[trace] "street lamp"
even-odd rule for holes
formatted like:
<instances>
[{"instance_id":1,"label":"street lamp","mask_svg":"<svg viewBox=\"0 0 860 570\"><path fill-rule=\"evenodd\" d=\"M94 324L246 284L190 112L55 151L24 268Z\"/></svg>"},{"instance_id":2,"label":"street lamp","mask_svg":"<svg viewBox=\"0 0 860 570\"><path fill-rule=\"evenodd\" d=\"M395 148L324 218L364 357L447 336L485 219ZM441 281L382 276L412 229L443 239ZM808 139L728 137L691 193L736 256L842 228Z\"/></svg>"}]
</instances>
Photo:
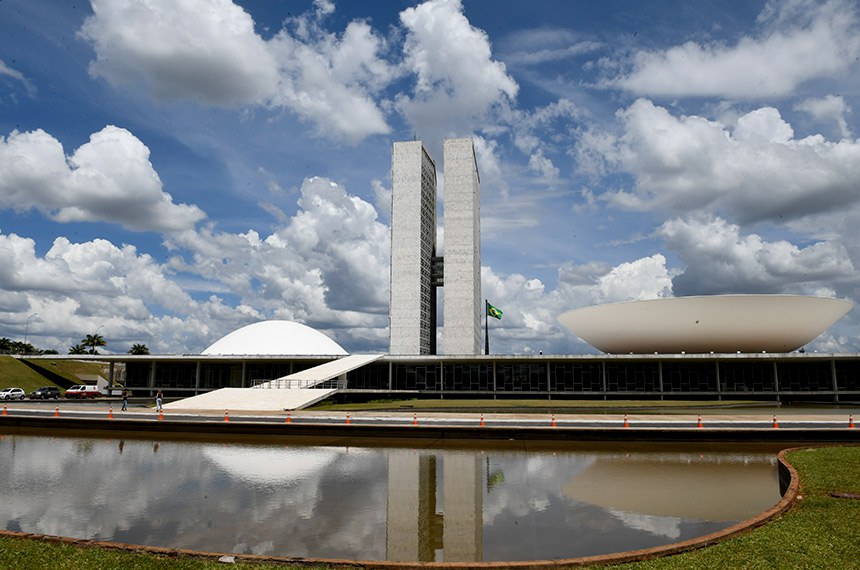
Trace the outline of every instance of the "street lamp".
<instances>
[{"instance_id":1,"label":"street lamp","mask_svg":"<svg viewBox=\"0 0 860 570\"><path fill-rule=\"evenodd\" d=\"M26 321L25 328L25 335L24 344L26 345L28 341L28 334L29 324L30 320L36 316L37 316L37 313L32 313L34 314L29 315Z\"/></svg>"}]
</instances>

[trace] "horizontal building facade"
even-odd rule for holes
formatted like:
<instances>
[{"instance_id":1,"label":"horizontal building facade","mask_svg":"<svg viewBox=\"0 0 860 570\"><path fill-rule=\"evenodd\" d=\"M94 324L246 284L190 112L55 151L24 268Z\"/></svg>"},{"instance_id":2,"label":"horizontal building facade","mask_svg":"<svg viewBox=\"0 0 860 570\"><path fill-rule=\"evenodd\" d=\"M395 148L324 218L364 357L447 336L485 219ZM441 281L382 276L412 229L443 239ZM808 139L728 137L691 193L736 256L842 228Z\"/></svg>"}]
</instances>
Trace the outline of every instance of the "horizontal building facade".
<instances>
[{"instance_id":1,"label":"horizontal building facade","mask_svg":"<svg viewBox=\"0 0 860 570\"><path fill-rule=\"evenodd\" d=\"M780 354L623 355L467 356L406 356L388 355L348 373L346 387L339 393L358 399L376 398L385 393L393 397L464 398L668 399L690 399L788 401L860 401L860 354L798 353ZM114 362L123 372L125 385L141 396L161 388L168 396L185 396L225 387L248 387L332 361L332 357L210 356L117 356L75 357Z\"/></svg>"}]
</instances>

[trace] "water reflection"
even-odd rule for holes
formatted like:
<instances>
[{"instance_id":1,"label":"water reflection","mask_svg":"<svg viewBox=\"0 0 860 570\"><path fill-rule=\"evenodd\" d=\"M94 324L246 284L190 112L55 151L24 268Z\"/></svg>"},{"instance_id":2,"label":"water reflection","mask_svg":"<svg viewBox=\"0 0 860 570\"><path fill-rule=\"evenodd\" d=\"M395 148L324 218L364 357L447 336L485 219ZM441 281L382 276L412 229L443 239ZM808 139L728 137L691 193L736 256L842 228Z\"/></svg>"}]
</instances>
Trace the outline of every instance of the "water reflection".
<instances>
[{"instance_id":1,"label":"water reflection","mask_svg":"<svg viewBox=\"0 0 860 570\"><path fill-rule=\"evenodd\" d=\"M390 560L450 561L519 560L583 556L659 545L712 532L766 509L779 499L774 454L760 449L737 454L707 445L665 453L635 446L624 449L525 449L523 444L484 449L412 449L396 447L355 447L71 438L7 435L0 438L0 480L7 482L0 491L0 524L10 530L173 547L274 555Z\"/></svg>"}]
</instances>

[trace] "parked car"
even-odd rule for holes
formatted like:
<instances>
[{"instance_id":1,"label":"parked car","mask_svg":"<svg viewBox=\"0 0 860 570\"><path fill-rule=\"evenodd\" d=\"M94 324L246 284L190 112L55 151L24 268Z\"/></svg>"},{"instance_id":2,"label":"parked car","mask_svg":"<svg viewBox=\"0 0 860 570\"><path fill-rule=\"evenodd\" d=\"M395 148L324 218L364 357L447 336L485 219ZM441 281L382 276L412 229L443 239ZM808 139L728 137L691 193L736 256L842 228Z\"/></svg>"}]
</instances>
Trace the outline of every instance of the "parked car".
<instances>
[{"instance_id":1,"label":"parked car","mask_svg":"<svg viewBox=\"0 0 860 570\"><path fill-rule=\"evenodd\" d=\"M65 394L65 398L69 399L74 398L82 399L89 398L96 398L99 394L98 386L86 385L74 385L66 390Z\"/></svg>"},{"instance_id":2,"label":"parked car","mask_svg":"<svg viewBox=\"0 0 860 570\"><path fill-rule=\"evenodd\" d=\"M0 390L0 400L24 400L26 395L23 389L15 387L7 388Z\"/></svg>"},{"instance_id":3,"label":"parked car","mask_svg":"<svg viewBox=\"0 0 860 570\"><path fill-rule=\"evenodd\" d=\"M61 393L58 387L54 386L44 386L32 391L29 395L29 399L58 399Z\"/></svg>"}]
</instances>

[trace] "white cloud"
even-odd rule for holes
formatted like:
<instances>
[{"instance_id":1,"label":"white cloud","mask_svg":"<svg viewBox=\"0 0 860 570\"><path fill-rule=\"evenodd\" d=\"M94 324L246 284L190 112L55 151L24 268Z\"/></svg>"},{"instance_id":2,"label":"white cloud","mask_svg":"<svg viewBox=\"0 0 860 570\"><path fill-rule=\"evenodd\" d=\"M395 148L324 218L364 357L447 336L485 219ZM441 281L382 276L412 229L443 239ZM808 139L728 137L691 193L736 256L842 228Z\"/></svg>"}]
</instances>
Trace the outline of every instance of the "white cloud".
<instances>
[{"instance_id":1,"label":"white cloud","mask_svg":"<svg viewBox=\"0 0 860 570\"><path fill-rule=\"evenodd\" d=\"M489 40L485 32L472 26L463 13L460 0L431 0L401 12L400 19L407 32L404 50L406 68L417 76L414 95L398 97L397 106L421 137L430 140L441 139L448 135L465 134L496 105L510 101L516 97L518 85L507 73L503 63L493 60Z\"/></svg>"},{"instance_id":2,"label":"white cloud","mask_svg":"<svg viewBox=\"0 0 860 570\"><path fill-rule=\"evenodd\" d=\"M213 227L174 233L166 241L175 256L163 264L127 245L120 248L103 239L76 244L61 236L43 257L36 253L33 239L0 234L0 262L7 270L0 273L0 322L23 323L29 313L36 312L43 318L30 332L37 345L62 350L98 327L109 342L146 342L151 348L164 352L198 351L237 327L266 318L297 320L325 331L352 350L383 350L387 343L389 228L376 220L376 211L371 204L349 194L340 186L324 178L310 178L302 184L299 212L287 220L286 226L264 238L253 231L235 234L215 231ZM128 350L114 344L108 350Z\"/></svg>"},{"instance_id":3,"label":"white cloud","mask_svg":"<svg viewBox=\"0 0 860 570\"><path fill-rule=\"evenodd\" d=\"M813 293L825 283L854 278L855 268L845 249L838 242L824 241L800 247L783 240L769 242L755 234L741 235L740 227L717 217L670 219L662 225L657 232L665 241L668 248L675 251L684 266L683 273L674 278L674 289L679 294L752 293Z\"/></svg>"},{"instance_id":4,"label":"white cloud","mask_svg":"<svg viewBox=\"0 0 860 570\"><path fill-rule=\"evenodd\" d=\"M619 264L606 274L600 277L598 281L598 301L604 303L617 302L668 297L672 296L672 282L666 267L666 258L659 253L649 257Z\"/></svg>"},{"instance_id":5,"label":"white cloud","mask_svg":"<svg viewBox=\"0 0 860 570\"><path fill-rule=\"evenodd\" d=\"M67 158L59 141L41 129L22 133L14 130L6 139L0 137L0 194L4 199L1 207L21 210L36 209L61 222L82 221L104 221L116 223L137 231L175 231L191 227L206 215L194 205L174 204L171 196L163 191L162 184L149 159L149 149L129 131L113 126L108 126L91 136L89 141Z\"/></svg>"},{"instance_id":6,"label":"white cloud","mask_svg":"<svg viewBox=\"0 0 860 570\"><path fill-rule=\"evenodd\" d=\"M92 0L93 15L85 20L79 35L92 42L97 57L90 65L91 73L118 84L130 85L144 81L156 97L167 99L201 98L216 105L258 102L273 93L277 82L277 64L262 38L254 32L254 23L250 15L229 0L187 0L180 2L151 1L142 3L131 0Z\"/></svg>"},{"instance_id":7,"label":"white cloud","mask_svg":"<svg viewBox=\"0 0 860 570\"><path fill-rule=\"evenodd\" d=\"M132 342L143 342L163 352L174 352L177 346L203 341L193 332L200 327L195 321L200 305L170 279L171 275L148 255L140 255L133 246L117 247L105 240L99 239L83 243L72 243L66 238L57 238L43 257L36 253L34 240L12 234L0 235L0 261L7 270L0 273L0 282L4 291L18 292L25 300L24 305L0 307L0 320L7 323L24 322L29 312L39 314L29 328L30 340L41 348L53 348L61 352L97 329L110 341L107 351L125 351ZM177 319L164 313L183 314L187 319Z\"/></svg>"},{"instance_id":8,"label":"white cloud","mask_svg":"<svg viewBox=\"0 0 860 570\"><path fill-rule=\"evenodd\" d=\"M300 209L285 226L265 238L252 231L242 234L219 232L210 227L172 235L167 243L171 248L192 253L188 260L178 255L169 263L174 270L198 276L204 280L223 284L246 305L252 306L267 316L300 321L322 329L330 329L352 349L364 342L387 338L387 334L368 335L370 339L363 339L356 333L340 329L345 327L374 329L387 327L389 244L389 229L377 220L377 213L371 204L346 193L344 188L323 177L306 179L301 188Z\"/></svg>"},{"instance_id":9,"label":"white cloud","mask_svg":"<svg viewBox=\"0 0 860 570\"><path fill-rule=\"evenodd\" d=\"M593 40L585 39L571 30L550 27L535 29L523 30L512 33L503 41L504 60L511 65L521 65L532 66L553 61L568 60L580 55L594 51L600 48L602 44Z\"/></svg>"},{"instance_id":10,"label":"white cloud","mask_svg":"<svg viewBox=\"0 0 860 570\"><path fill-rule=\"evenodd\" d=\"M762 29L755 36L744 36L732 45L716 42L701 44L692 41L663 50L639 51L633 56L632 69L628 74L605 81L605 86L621 88L639 94L654 96L688 96L740 98L755 98L790 95L805 81L835 77L849 72L860 55L860 31L855 3L843 0L816 2L809 0L796 0L788 2L773 0L767 5L757 20Z\"/></svg>"},{"instance_id":11,"label":"white cloud","mask_svg":"<svg viewBox=\"0 0 860 570\"><path fill-rule=\"evenodd\" d=\"M316 124L319 133L334 138L343 137L352 142L357 142L369 135L389 133L390 129L382 113L371 96L395 77L394 70L378 56L383 42L365 22L350 22L341 38L323 31L318 27L306 22L308 38L293 37L286 29L279 32L268 45L277 58L281 72L278 87L271 99L271 105L286 107Z\"/></svg>"},{"instance_id":12,"label":"white cloud","mask_svg":"<svg viewBox=\"0 0 860 570\"><path fill-rule=\"evenodd\" d=\"M9 66L0 58L0 76L4 76L9 77L18 81L23 85L31 97L35 96L36 92L35 85L21 72Z\"/></svg>"},{"instance_id":13,"label":"white cloud","mask_svg":"<svg viewBox=\"0 0 860 570\"><path fill-rule=\"evenodd\" d=\"M146 2L93 0L93 14L84 23L79 35L93 44L97 56L90 66L91 73L118 85L133 86L143 82L157 99L185 99L218 106L257 105L288 109L315 124L321 135L356 142L369 135L389 132L389 127L371 96L393 78L392 67L379 57L383 42L364 21L351 21L341 37L321 29L317 22L334 11L333 2L318 2L312 12L287 21L294 29L294 36L285 27L268 42L256 33L252 16L229 0L187 0L180 2L153 0Z\"/></svg>"},{"instance_id":14,"label":"white cloud","mask_svg":"<svg viewBox=\"0 0 860 570\"><path fill-rule=\"evenodd\" d=\"M559 269L557 289L550 290L539 280L519 274L501 275L489 267L482 267L482 290L486 298L505 313L501 325L491 332L493 353L535 353L541 350L546 354L557 353L588 352L593 350L558 323L557 317L566 311L594 304L672 296L672 284L664 255L656 254L652 256L622 263L614 267L594 262L581 265L566 264Z\"/></svg>"},{"instance_id":15,"label":"white cloud","mask_svg":"<svg viewBox=\"0 0 860 570\"><path fill-rule=\"evenodd\" d=\"M828 95L822 98L814 98L806 99L795 105L795 109L808 113L817 120L834 122L838 128L840 133L843 138L847 138L851 136L851 132L846 119L846 115L850 113L851 109L845 102L842 96Z\"/></svg>"},{"instance_id":16,"label":"white cloud","mask_svg":"<svg viewBox=\"0 0 860 570\"><path fill-rule=\"evenodd\" d=\"M529 169L544 178L550 179L554 179L558 178L560 172L550 159L544 156L542 151L540 150L530 156L528 164Z\"/></svg>"},{"instance_id":17,"label":"white cloud","mask_svg":"<svg viewBox=\"0 0 860 570\"><path fill-rule=\"evenodd\" d=\"M860 200L860 141L829 142L819 135L798 139L793 138L793 131L774 108L762 108L740 117L733 132L726 125L697 116L676 116L646 100L638 100L628 108L618 112L625 132L612 142L603 137L584 138L579 153L593 161L600 157L604 164L590 167L593 172L628 172L634 177L634 188L604 195L605 199L622 208L679 213L694 211L725 211L744 221L805 217L855 204Z\"/></svg>"}]
</instances>

